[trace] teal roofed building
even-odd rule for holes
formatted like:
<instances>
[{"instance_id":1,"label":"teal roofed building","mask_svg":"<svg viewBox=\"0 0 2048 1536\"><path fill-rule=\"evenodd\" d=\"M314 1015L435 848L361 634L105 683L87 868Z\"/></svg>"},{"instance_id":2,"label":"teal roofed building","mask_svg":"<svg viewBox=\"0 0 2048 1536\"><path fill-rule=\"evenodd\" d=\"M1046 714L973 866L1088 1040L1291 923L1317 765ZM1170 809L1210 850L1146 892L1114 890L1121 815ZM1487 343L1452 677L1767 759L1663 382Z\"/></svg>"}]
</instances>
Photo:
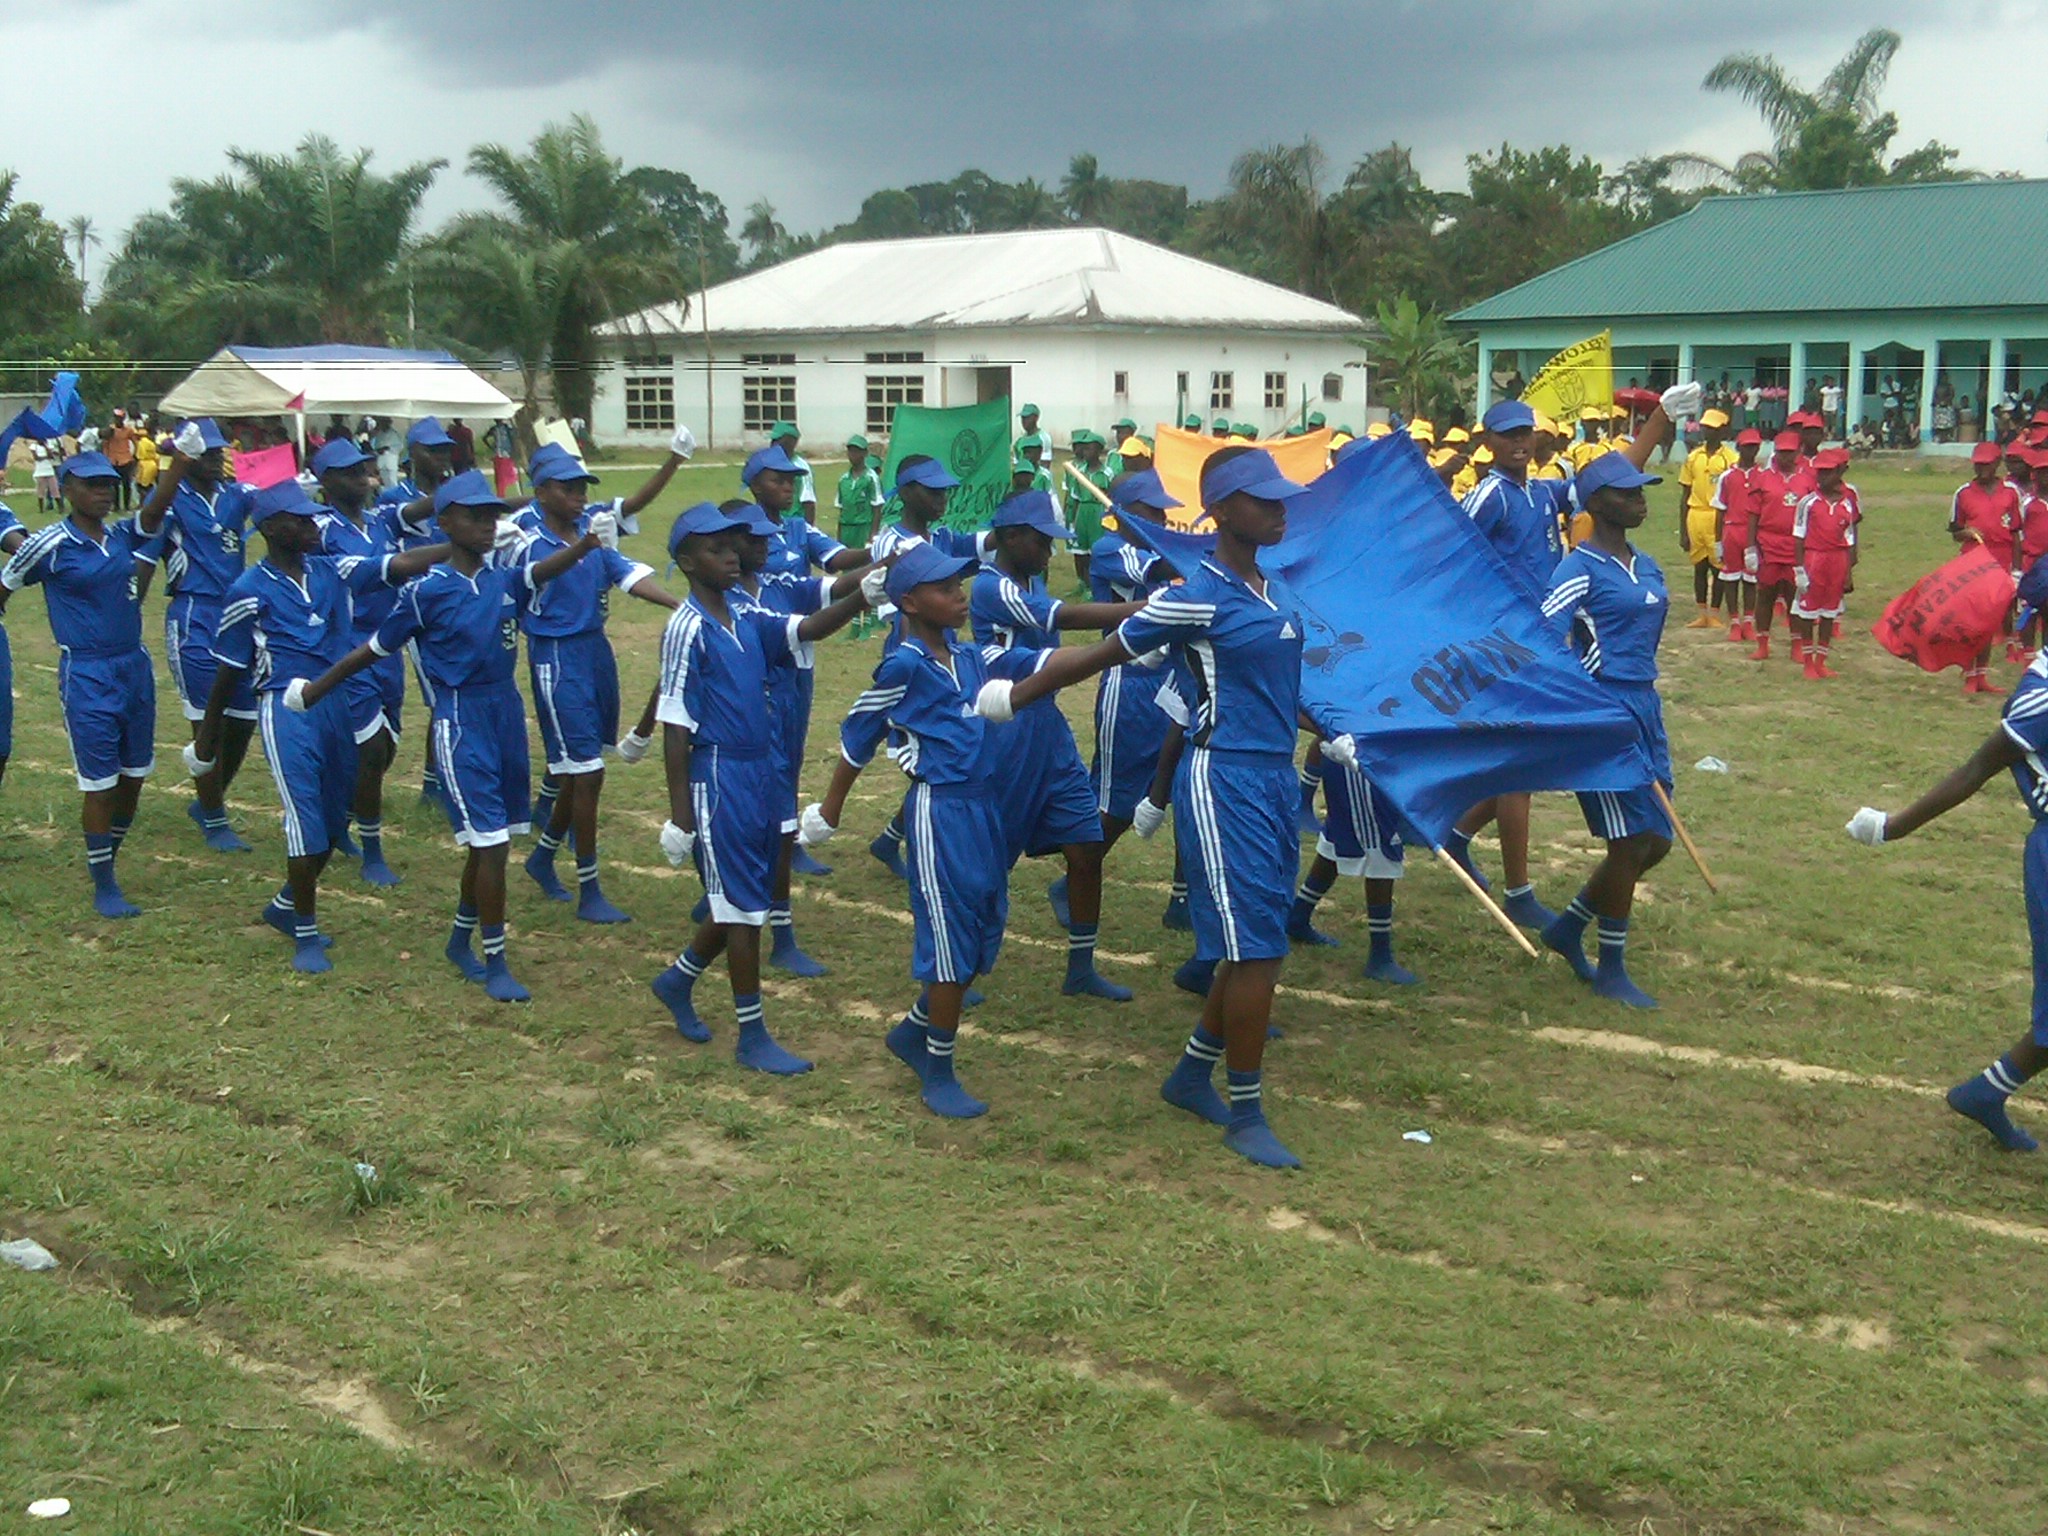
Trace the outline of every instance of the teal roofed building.
<instances>
[{"instance_id":1,"label":"teal roofed building","mask_svg":"<svg viewBox=\"0 0 2048 1536\"><path fill-rule=\"evenodd\" d=\"M1707 198L1685 214L1460 310L1451 321L1478 336L1480 411L1516 372L1530 378L1554 351L1606 328L1612 331L1616 386L1662 387L1685 377L1785 389L1795 409L1829 387L1845 391L1834 431L1882 420L1887 395L1895 395L1924 452L1957 451L1984 433L1986 402L2029 394L2048 401L2048 180L1997 180Z\"/></svg>"}]
</instances>

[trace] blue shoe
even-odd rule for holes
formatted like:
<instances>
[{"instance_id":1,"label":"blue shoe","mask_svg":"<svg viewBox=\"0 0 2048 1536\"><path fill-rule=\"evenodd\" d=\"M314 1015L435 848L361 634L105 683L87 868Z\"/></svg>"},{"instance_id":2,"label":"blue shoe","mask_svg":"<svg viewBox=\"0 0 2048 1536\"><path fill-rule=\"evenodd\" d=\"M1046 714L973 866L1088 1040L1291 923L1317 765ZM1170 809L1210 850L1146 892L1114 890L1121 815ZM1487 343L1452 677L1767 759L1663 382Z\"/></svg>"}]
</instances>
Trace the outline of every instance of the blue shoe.
<instances>
[{"instance_id":1,"label":"blue shoe","mask_svg":"<svg viewBox=\"0 0 2048 1536\"><path fill-rule=\"evenodd\" d=\"M1211 1075L1197 1072L1184 1059L1161 1085L1159 1092L1163 1100L1217 1126L1228 1126L1231 1114L1223 1097L1214 1087Z\"/></svg>"},{"instance_id":2,"label":"blue shoe","mask_svg":"<svg viewBox=\"0 0 2048 1536\"><path fill-rule=\"evenodd\" d=\"M294 971L307 974L319 974L331 971L333 967L326 954L325 935L297 941L291 965Z\"/></svg>"},{"instance_id":3,"label":"blue shoe","mask_svg":"<svg viewBox=\"0 0 2048 1536\"><path fill-rule=\"evenodd\" d=\"M926 1080L921 1092L923 1103L936 1114L946 1118L967 1119L980 1117L987 1112L988 1104L971 1096L957 1080L949 1076L942 1080Z\"/></svg>"},{"instance_id":4,"label":"blue shoe","mask_svg":"<svg viewBox=\"0 0 2048 1536\"><path fill-rule=\"evenodd\" d=\"M260 914L261 919L279 933L297 943L298 939L295 914L290 916L280 914L273 906L267 904ZM332 948L333 940L329 935L319 934L316 941L323 948Z\"/></svg>"},{"instance_id":5,"label":"blue shoe","mask_svg":"<svg viewBox=\"0 0 2048 1536\"><path fill-rule=\"evenodd\" d=\"M814 1064L787 1051L763 1027L743 1032L735 1051L735 1059L740 1065L775 1075L798 1075L812 1070Z\"/></svg>"},{"instance_id":6,"label":"blue shoe","mask_svg":"<svg viewBox=\"0 0 2048 1536\"><path fill-rule=\"evenodd\" d=\"M188 803L187 814L201 832L206 846L213 851L227 853L243 853L251 851L250 845L240 838L230 827L224 826L209 829L206 824L204 810L196 799Z\"/></svg>"},{"instance_id":7,"label":"blue shoe","mask_svg":"<svg viewBox=\"0 0 2048 1536\"><path fill-rule=\"evenodd\" d=\"M1543 930L1539 936L1542 944L1564 957L1578 979L1591 984L1595 978L1594 969L1587 959L1583 949L1583 926L1572 926L1563 918L1559 918Z\"/></svg>"},{"instance_id":8,"label":"blue shoe","mask_svg":"<svg viewBox=\"0 0 2048 1536\"><path fill-rule=\"evenodd\" d=\"M963 1010L971 1010L986 1001L985 994L976 988L968 987L963 994Z\"/></svg>"},{"instance_id":9,"label":"blue shoe","mask_svg":"<svg viewBox=\"0 0 2048 1536\"><path fill-rule=\"evenodd\" d=\"M707 895L699 898L692 908L690 914L690 922L700 924L706 921L710 915L710 904Z\"/></svg>"},{"instance_id":10,"label":"blue shoe","mask_svg":"<svg viewBox=\"0 0 2048 1536\"><path fill-rule=\"evenodd\" d=\"M424 807L431 807L446 815L450 813L450 802L444 788L437 784L431 785L423 782L419 797L419 804Z\"/></svg>"},{"instance_id":11,"label":"blue shoe","mask_svg":"<svg viewBox=\"0 0 2048 1536\"><path fill-rule=\"evenodd\" d=\"M487 996L496 1002L517 1003L531 1001L531 993L515 979L502 957L486 962L484 984Z\"/></svg>"},{"instance_id":12,"label":"blue shoe","mask_svg":"<svg viewBox=\"0 0 2048 1536\"><path fill-rule=\"evenodd\" d=\"M1281 1169L1300 1168L1301 1160L1280 1142L1262 1116L1256 1119L1235 1124L1228 1129L1224 1138L1225 1145L1258 1166Z\"/></svg>"},{"instance_id":13,"label":"blue shoe","mask_svg":"<svg viewBox=\"0 0 2048 1536\"><path fill-rule=\"evenodd\" d=\"M633 922L632 916L615 907L594 883L581 888L576 915L580 921L596 924L623 924Z\"/></svg>"},{"instance_id":14,"label":"blue shoe","mask_svg":"<svg viewBox=\"0 0 2048 1536\"><path fill-rule=\"evenodd\" d=\"M402 877L380 858L374 861L366 860L361 867L361 877L366 883L385 888L394 887L402 883Z\"/></svg>"},{"instance_id":15,"label":"blue shoe","mask_svg":"<svg viewBox=\"0 0 2048 1536\"><path fill-rule=\"evenodd\" d=\"M1545 907L1531 890L1516 896L1507 896L1501 903L1503 911L1522 928L1540 932L1558 919L1558 914Z\"/></svg>"},{"instance_id":16,"label":"blue shoe","mask_svg":"<svg viewBox=\"0 0 2048 1536\"><path fill-rule=\"evenodd\" d=\"M927 1045L928 1031L907 1016L888 1032L884 1040L890 1052L911 1069L921 1082L925 1079L929 1056Z\"/></svg>"},{"instance_id":17,"label":"blue shoe","mask_svg":"<svg viewBox=\"0 0 2048 1536\"><path fill-rule=\"evenodd\" d=\"M1132 1001L1134 993L1129 989L1104 978L1091 966L1086 972L1068 975L1062 987L1063 994L1070 996L1088 996L1119 1003Z\"/></svg>"},{"instance_id":18,"label":"blue shoe","mask_svg":"<svg viewBox=\"0 0 2048 1536\"><path fill-rule=\"evenodd\" d=\"M363 851L353 838L344 832L333 843L333 853L351 860L361 860Z\"/></svg>"},{"instance_id":19,"label":"blue shoe","mask_svg":"<svg viewBox=\"0 0 2048 1536\"><path fill-rule=\"evenodd\" d=\"M828 876L832 873L831 867L822 864L799 844L793 850L791 868L793 874L798 875L819 877Z\"/></svg>"},{"instance_id":20,"label":"blue shoe","mask_svg":"<svg viewBox=\"0 0 2048 1536\"><path fill-rule=\"evenodd\" d=\"M486 969L469 942L460 942L452 937L443 951L446 957L458 970L466 981L474 983L485 981Z\"/></svg>"},{"instance_id":21,"label":"blue shoe","mask_svg":"<svg viewBox=\"0 0 2048 1536\"><path fill-rule=\"evenodd\" d=\"M1192 957L1175 970L1172 983L1176 988L1206 999L1214 978L1215 962Z\"/></svg>"},{"instance_id":22,"label":"blue shoe","mask_svg":"<svg viewBox=\"0 0 2048 1536\"><path fill-rule=\"evenodd\" d=\"M117 886L110 885L105 888L96 888L93 895L93 905L97 914L104 918L118 920L141 916L141 909L130 902Z\"/></svg>"},{"instance_id":23,"label":"blue shoe","mask_svg":"<svg viewBox=\"0 0 2048 1536\"><path fill-rule=\"evenodd\" d=\"M787 942L776 942L771 950L770 965L800 978L818 978L829 974L829 968L808 955L791 937Z\"/></svg>"},{"instance_id":24,"label":"blue shoe","mask_svg":"<svg viewBox=\"0 0 2048 1536\"><path fill-rule=\"evenodd\" d=\"M1169 901L1162 915L1161 921L1164 928L1175 931L1192 931L1192 923L1186 897L1172 897Z\"/></svg>"},{"instance_id":25,"label":"blue shoe","mask_svg":"<svg viewBox=\"0 0 2048 1536\"><path fill-rule=\"evenodd\" d=\"M523 861L524 870L534 881L548 900L565 903L572 900L572 894L561 881L556 871L554 855L537 848Z\"/></svg>"},{"instance_id":26,"label":"blue shoe","mask_svg":"<svg viewBox=\"0 0 2048 1536\"><path fill-rule=\"evenodd\" d=\"M1955 1086L1946 1095L1947 1104L1956 1112L1979 1123L2009 1151L2032 1152L2039 1148L2036 1139L2010 1119L2005 1097L1997 1093L1980 1075Z\"/></svg>"},{"instance_id":27,"label":"blue shoe","mask_svg":"<svg viewBox=\"0 0 2048 1536\"><path fill-rule=\"evenodd\" d=\"M1287 926L1287 935L1291 941L1312 946L1338 947L1340 941L1314 928L1312 914L1296 909L1290 916Z\"/></svg>"},{"instance_id":28,"label":"blue shoe","mask_svg":"<svg viewBox=\"0 0 2048 1536\"><path fill-rule=\"evenodd\" d=\"M1640 989L1623 970L1610 972L1596 972L1591 984L1596 995L1642 1010L1657 1010L1660 1006L1656 999Z\"/></svg>"},{"instance_id":29,"label":"blue shoe","mask_svg":"<svg viewBox=\"0 0 2048 1536\"><path fill-rule=\"evenodd\" d=\"M1071 928L1071 912L1068 896L1068 878L1063 875L1053 881L1047 888L1047 896L1058 925L1064 930Z\"/></svg>"},{"instance_id":30,"label":"blue shoe","mask_svg":"<svg viewBox=\"0 0 2048 1536\"><path fill-rule=\"evenodd\" d=\"M903 856L903 844L900 840L881 835L869 843L868 848L871 855L879 861L899 880L908 881L908 871Z\"/></svg>"},{"instance_id":31,"label":"blue shoe","mask_svg":"<svg viewBox=\"0 0 2048 1536\"><path fill-rule=\"evenodd\" d=\"M712 1038L712 1033L695 1012L691 988L685 982L672 964L653 980L649 988L669 1008L679 1035L695 1043L706 1043Z\"/></svg>"},{"instance_id":32,"label":"blue shoe","mask_svg":"<svg viewBox=\"0 0 2048 1536\"><path fill-rule=\"evenodd\" d=\"M1420 977L1389 957L1384 960L1369 960L1363 969L1363 974L1366 979L1399 986L1414 986L1420 984Z\"/></svg>"}]
</instances>

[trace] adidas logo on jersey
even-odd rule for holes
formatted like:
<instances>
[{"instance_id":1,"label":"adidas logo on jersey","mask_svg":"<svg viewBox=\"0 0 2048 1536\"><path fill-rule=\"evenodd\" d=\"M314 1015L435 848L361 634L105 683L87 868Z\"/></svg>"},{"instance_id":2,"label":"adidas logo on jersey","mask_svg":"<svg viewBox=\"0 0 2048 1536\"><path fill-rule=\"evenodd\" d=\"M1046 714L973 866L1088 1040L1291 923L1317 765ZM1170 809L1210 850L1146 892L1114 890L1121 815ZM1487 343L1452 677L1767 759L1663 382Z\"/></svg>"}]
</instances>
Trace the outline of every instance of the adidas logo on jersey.
<instances>
[{"instance_id":1,"label":"adidas logo on jersey","mask_svg":"<svg viewBox=\"0 0 2048 1536\"><path fill-rule=\"evenodd\" d=\"M1647 591L1645 594L1645 602L1646 606L1656 606L1661 600L1659 594L1653 591Z\"/></svg>"},{"instance_id":2,"label":"adidas logo on jersey","mask_svg":"<svg viewBox=\"0 0 2048 1536\"><path fill-rule=\"evenodd\" d=\"M1291 622L1284 622L1283 627L1280 633L1280 638L1285 639L1291 639L1296 638L1296 631Z\"/></svg>"}]
</instances>

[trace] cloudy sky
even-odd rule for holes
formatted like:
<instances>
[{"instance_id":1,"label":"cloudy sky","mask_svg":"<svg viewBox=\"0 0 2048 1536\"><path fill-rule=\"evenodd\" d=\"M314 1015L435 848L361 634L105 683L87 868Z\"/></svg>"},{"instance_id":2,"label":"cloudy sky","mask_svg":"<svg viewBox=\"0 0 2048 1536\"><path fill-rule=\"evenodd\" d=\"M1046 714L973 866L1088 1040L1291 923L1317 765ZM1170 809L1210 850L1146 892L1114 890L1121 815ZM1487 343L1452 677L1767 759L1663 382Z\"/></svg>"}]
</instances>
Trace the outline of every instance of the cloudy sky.
<instances>
[{"instance_id":1,"label":"cloudy sky","mask_svg":"<svg viewBox=\"0 0 2048 1536\"><path fill-rule=\"evenodd\" d=\"M452 162L427 204L429 222L486 199L460 167L473 142L524 143L544 121L587 110L625 161L682 168L738 211L765 195L793 230L844 221L873 187L948 177L970 163L1000 177L1057 180L1071 153L1093 150L1106 173L1185 181L1197 197L1213 193L1238 149L1315 134L1339 166L1393 138L1410 145L1432 184L1462 185L1462 156L1510 139L1521 145L1566 141L1613 167L1636 155L1688 147L1728 159L1766 139L1742 103L1701 93L1697 82L1716 57L1738 48L1773 52L1800 78L1814 83L1868 25L1891 25L1906 38L1884 98L1902 121L1895 151L1939 137L1973 166L2048 176L2048 104L2032 63L2048 45L2048 2L1839 4L1836 0L1717 0L1717 4L1483 4L1473 0L1050 0L1034 5L787 0L772 7L679 0L505 0L482 6L431 0L189 0L175 8L116 0L71 0L62 6L8 6L7 53L16 66L0 90L0 163L56 218L90 214L110 246L138 213L164 202L170 177L216 175L228 146L283 151L312 130L373 150L384 167L440 156Z\"/></svg>"}]
</instances>

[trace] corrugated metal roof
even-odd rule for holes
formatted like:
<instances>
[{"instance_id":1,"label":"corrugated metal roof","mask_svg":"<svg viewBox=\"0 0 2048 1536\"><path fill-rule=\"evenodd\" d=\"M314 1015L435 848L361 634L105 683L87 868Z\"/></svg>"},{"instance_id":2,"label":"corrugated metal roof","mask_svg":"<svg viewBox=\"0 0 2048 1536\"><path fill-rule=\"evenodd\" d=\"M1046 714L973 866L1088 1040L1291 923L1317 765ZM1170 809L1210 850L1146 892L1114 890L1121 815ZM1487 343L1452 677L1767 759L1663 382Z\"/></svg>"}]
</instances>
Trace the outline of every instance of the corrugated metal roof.
<instances>
[{"instance_id":1,"label":"corrugated metal roof","mask_svg":"<svg viewBox=\"0 0 2048 1536\"><path fill-rule=\"evenodd\" d=\"M1517 320L1638 316L2048 307L2048 180L2009 180L1906 185L1834 191L1706 198L1688 213L1559 267L1456 313L1460 324Z\"/></svg>"},{"instance_id":2,"label":"corrugated metal roof","mask_svg":"<svg viewBox=\"0 0 2048 1536\"><path fill-rule=\"evenodd\" d=\"M704 298L713 334L751 337L781 333L917 331L963 327L1142 326L1357 332L1361 321L1333 305L1113 231L1078 228L837 244L712 287ZM604 327L610 335L695 335L704 319L695 295L686 321L673 305L658 306Z\"/></svg>"}]
</instances>

